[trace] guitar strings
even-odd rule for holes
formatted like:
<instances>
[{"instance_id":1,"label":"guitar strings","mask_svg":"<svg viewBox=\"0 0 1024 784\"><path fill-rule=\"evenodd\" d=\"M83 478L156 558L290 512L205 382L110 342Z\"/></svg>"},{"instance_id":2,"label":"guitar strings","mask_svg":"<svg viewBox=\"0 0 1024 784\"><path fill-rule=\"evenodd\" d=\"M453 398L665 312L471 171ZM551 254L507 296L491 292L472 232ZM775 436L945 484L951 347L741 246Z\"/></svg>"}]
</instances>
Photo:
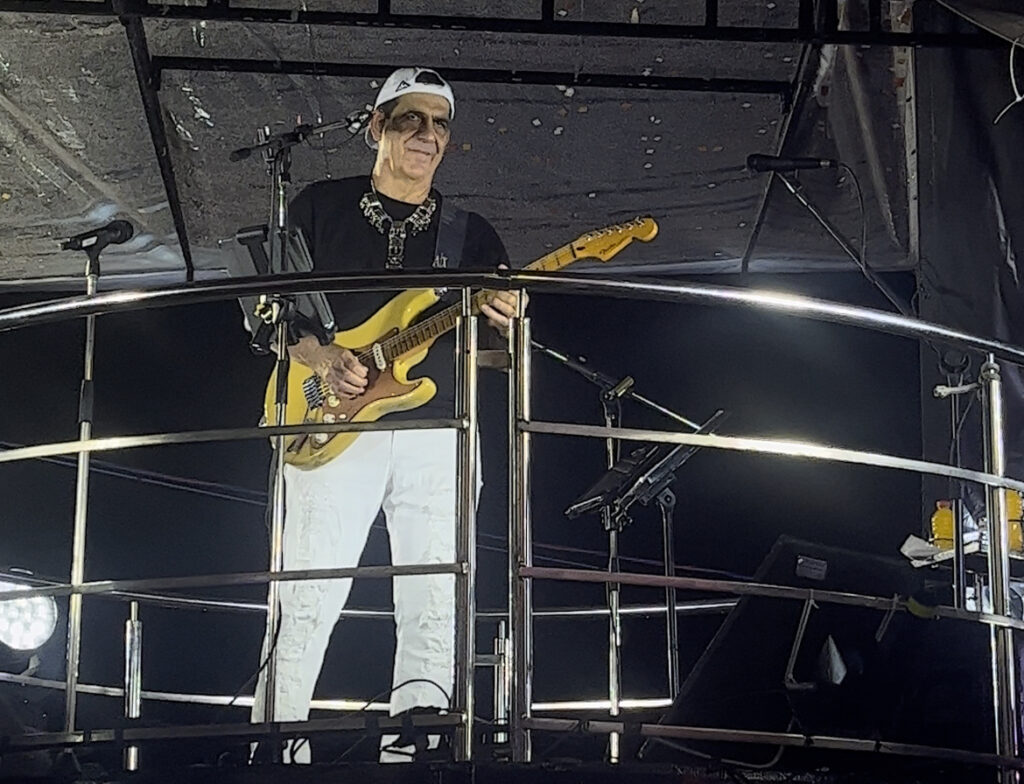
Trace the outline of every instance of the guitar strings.
<instances>
[{"instance_id":1,"label":"guitar strings","mask_svg":"<svg viewBox=\"0 0 1024 784\"><path fill-rule=\"evenodd\" d=\"M377 344L384 352L386 357L392 360L415 347L431 336L428 331L438 326L437 337L453 327L461 309L461 305L453 305L425 320ZM571 243L552 252L528 266L524 270L545 270L552 264L556 270L564 265L566 255L571 259L576 257ZM374 360L372 349L356 356L361 362ZM487 295L484 291L474 294L474 305L477 309ZM400 346L405 341L409 343L408 347L403 347L400 352L392 354L389 349Z\"/></svg>"}]
</instances>

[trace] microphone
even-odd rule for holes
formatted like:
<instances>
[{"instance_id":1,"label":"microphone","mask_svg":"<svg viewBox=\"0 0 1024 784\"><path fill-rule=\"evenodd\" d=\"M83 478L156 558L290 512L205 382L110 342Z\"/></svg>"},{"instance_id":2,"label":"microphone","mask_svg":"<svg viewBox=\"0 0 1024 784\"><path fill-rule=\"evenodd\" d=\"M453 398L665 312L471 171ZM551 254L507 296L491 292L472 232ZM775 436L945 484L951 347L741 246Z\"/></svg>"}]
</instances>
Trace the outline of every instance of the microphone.
<instances>
[{"instance_id":1,"label":"microphone","mask_svg":"<svg viewBox=\"0 0 1024 784\"><path fill-rule=\"evenodd\" d=\"M834 159L804 158L789 158L756 154L752 154L747 157L747 168L756 172L782 172L798 170L813 169L835 168L839 162Z\"/></svg>"},{"instance_id":2,"label":"microphone","mask_svg":"<svg viewBox=\"0 0 1024 784\"><path fill-rule=\"evenodd\" d=\"M134 234L134 226L126 220L115 220L103 227L79 234L61 242L61 249L68 250L83 250L95 247L102 248L109 244L120 244L129 240Z\"/></svg>"}]
</instances>

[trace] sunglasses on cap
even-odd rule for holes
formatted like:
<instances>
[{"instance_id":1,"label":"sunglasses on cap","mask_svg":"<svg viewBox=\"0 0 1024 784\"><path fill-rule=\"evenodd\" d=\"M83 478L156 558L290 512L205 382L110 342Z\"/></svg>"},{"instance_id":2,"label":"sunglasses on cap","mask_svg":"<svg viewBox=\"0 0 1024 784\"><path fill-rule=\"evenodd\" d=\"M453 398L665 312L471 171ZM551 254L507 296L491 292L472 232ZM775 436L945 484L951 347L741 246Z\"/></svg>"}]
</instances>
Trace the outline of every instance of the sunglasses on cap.
<instances>
[{"instance_id":1,"label":"sunglasses on cap","mask_svg":"<svg viewBox=\"0 0 1024 784\"><path fill-rule=\"evenodd\" d=\"M447 84L441 76L435 72L430 70L422 70L414 78L414 83L435 85L438 86L444 86Z\"/></svg>"}]
</instances>

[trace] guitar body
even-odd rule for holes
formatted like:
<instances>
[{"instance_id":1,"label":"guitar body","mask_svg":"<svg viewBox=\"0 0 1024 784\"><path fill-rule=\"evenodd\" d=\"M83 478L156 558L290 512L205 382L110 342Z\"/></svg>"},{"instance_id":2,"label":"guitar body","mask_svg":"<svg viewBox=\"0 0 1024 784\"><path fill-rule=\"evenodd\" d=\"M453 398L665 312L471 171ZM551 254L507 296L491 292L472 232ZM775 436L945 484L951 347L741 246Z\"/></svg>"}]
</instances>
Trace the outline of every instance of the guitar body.
<instances>
[{"instance_id":1,"label":"guitar body","mask_svg":"<svg viewBox=\"0 0 1024 784\"><path fill-rule=\"evenodd\" d=\"M437 390L434 382L426 378L408 380L409 371L424 359L437 337L456 327L462 311L462 305L453 305L418 322L418 317L440 299L433 289L416 289L399 293L361 325L336 335L334 342L356 354L368 369L368 386L364 393L350 400L333 396L314 370L292 361L289 370L285 424L326 424L375 421L390 413L417 408L433 398ZM634 240L648 242L657 235L658 225L648 217L590 232L534 261L524 269L552 272L585 258L607 261ZM358 437L358 433L318 433L314 432L286 439L285 462L302 469L312 469L323 465L339 455ZM264 423L276 424L275 377L272 373L265 395ZM483 290L472 296L472 312L478 314L490 295Z\"/></svg>"},{"instance_id":2,"label":"guitar body","mask_svg":"<svg viewBox=\"0 0 1024 784\"><path fill-rule=\"evenodd\" d=\"M409 381L407 373L427 355L432 340L397 358L382 371L371 361L364 362L368 368L368 385L364 394L352 399L334 397L326 390L317 374L304 365L293 360L289 367L285 424L364 422L375 421L390 413L418 408L436 395L436 385L430 379L422 378ZM372 346L404 329L424 311L439 300L433 289L417 289L399 293L366 321L354 328L336 334L334 342L358 355L370 350ZM358 433L310 433L286 439L285 462L307 470L321 466L338 456L358 437ZM264 423L276 425L276 372L271 374L265 394Z\"/></svg>"}]
</instances>

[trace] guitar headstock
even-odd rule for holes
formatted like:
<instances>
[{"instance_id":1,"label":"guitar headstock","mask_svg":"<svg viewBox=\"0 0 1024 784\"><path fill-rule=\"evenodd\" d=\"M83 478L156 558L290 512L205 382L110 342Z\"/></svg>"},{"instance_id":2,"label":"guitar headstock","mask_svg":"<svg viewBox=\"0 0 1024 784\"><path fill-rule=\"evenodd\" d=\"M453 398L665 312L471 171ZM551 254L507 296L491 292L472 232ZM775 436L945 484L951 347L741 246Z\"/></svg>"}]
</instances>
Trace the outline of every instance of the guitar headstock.
<instances>
[{"instance_id":1,"label":"guitar headstock","mask_svg":"<svg viewBox=\"0 0 1024 784\"><path fill-rule=\"evenodd\" d=\"M645 242L651 241L659 233L657 224L652 217L638 217L632 221L613 225L587 233L579 237L572 245L578 258L588 257L604 261L608 261L622 250L634 240Z\"/></svg>"}]
</instances>

